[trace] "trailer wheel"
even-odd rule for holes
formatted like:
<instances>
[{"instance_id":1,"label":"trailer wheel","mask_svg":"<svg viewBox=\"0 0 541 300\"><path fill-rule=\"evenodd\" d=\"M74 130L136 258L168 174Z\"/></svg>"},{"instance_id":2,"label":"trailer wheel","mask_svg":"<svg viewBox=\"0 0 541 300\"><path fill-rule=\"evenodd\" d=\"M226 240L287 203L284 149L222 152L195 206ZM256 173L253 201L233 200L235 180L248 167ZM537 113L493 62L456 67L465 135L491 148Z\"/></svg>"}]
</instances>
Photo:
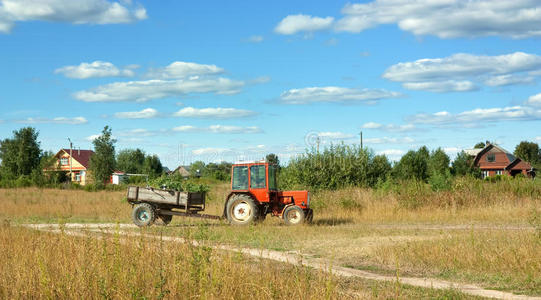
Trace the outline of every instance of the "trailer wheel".
<instances>
[{"instance_id":1,"label":"trailer wheel","mask_svg":"<svg viewBox=\"0 0 541 300\"><path fill-rule=\"evenodd\" d=\"M296 225L304 223L305 219L305 213L299 206L293 205L286 208L283 213L283 218L286 224L289 225Z\"/></svg>"},{"instance_id":2,"label":"trailer wheel","mask_svg":"<svg viewBox=\"0 0 541 300\"><path fill-rule=\"evenodd\" d=\"M242 194L238 194L231 197L228 201L226 207L226 216L229 222L234 225L247 225L253 222L258 218L259 214L258 207L255 203L253 199L247 195Z\"/></svg>"},{"instance_id":3,"label":"trailer wheel","mask_svg":"<svg viewBox=\"0 0 541 300\"><path fill-rule=\"evenodd\" d=\"M150 204L146 203L141 203L136 205L133 209L132 214L132 219L135 225L139 226L140 227L149 226L153 224L155 220L156 216L154 208Z\"/></svg>"},{"instance_id":4,"label":"trailer wheel","mask_svg":"<svg viewBox=\"0 0 541 300\"><path fill-rule=\"evenodd\" d=\"M172 218L174 216L170 215L158 215L159 220L160 219L163 224L164 225L168 225L170 222L171 224Z\"/></svg>"}]
</instances>

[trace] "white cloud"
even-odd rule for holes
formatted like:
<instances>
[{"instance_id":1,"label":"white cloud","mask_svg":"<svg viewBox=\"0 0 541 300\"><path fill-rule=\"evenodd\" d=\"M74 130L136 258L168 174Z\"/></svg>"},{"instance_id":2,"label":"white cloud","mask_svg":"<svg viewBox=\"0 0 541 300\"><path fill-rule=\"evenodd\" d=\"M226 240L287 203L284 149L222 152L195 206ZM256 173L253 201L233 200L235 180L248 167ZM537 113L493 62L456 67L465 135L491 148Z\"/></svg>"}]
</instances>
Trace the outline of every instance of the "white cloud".
<instances>
[{"instance_id":1,"label":"white cloud","mask_svg":"<svg viewBox=\"0 0 541 300\"><path fill-rule=\"evenodd\" d=\"M33 124L45 123L58 124L64 124L77 125L84 124L88 123L87 119L83 117L56 117L51 119L49 118L34 118L30 117L28 118L23 120L19 120L15 121L18 123Z\"/></svg>"},{"instance_id":2,"label":"white cloud","mask_svg":"<svg viewBox=\"0 0 541 300\"><path fill-rule=\"evenodd\" d=\"M529 97L529 98L526 102L527 105L536 106L537 106L541 107L541 93L534 95Z\"/></svg>"},{"instance_id":3,"label":"white cloud","mask_svg":"<svg viewBox=\"0 0 541 300\"><path fill-rule=\"evenodd\" d=\"M369 104L373 104L379 100L389 98L397 98L402 96L401 93L389 91L382 89L361 89L338 87L331 86L327 87L312 87L297 89L293 89L283 92L280 97L281 101L288 104L304 104L322 102L337 102L341 103L362 102Z\"/></svg>"},{"instance_id":4,"label":"white cloud","mask_svg":"<svg viewBox=\"0 0 541 300\"><path fill-rule=\"evenodd\" d=\"M121 76L126 77L131 77L135 75L133 69L137 66L131 66L128 68L120 69L115 66L111 62L95 61L89 64L84 62L76 66L66 66L55 70L56 74L60 73L69 78L80 79L84 79L96 77L117 77Z\"/></svg>"},{"instance_id":5,"label":"white cloud","mask_svg":"<svg viewBox=\"0 0 541 300\"><path fill-rule=\"evenodd\" d=\"M115 118L126 119L145 119L154 118L158 116L159 115L158 111L152 108L147 108L140 111L130 112L119 112L114 114Z\"/></svg>"},{"instance_id":6,"label":"white cloud","mask_svg":"<svg viewBox=\"0 0 541 300\"><path fill-rule=\"evenodd\" d=\"M353 136L355 135L340 132L321 132L317 135L322 138L337 140L348 139L355 137Z\"/></svg>"},{"instance_id":7,"label":"white cloud","mask_svg":"<svg viewBox=\"0 0 541 300\"><path fill-rule=\"evenodd\" d=\"M279 24L275 27L274 31L279 34L288 35L294 34L298 32L311 32L325 30L330 28L333 24L334 18L330 17L323 18L319 17L313 17L309 15L297 14L299 15L289 15L282 19Z\"/></svg>"},{"instance_id":8,"label":"white cloud","mask_svg":"<svg viewBox=\"0 0 541 300\"><path fill-rule=\"evenodd\" d=\"M231 108L201 108L201 109L190 107L185 107L174 114L174 116L181 117L201 118L206 119L222 119L241 118L246 117L253 116L257 114L256 112L247 110Z\"/></svg>"},{"instance_id":9,"label":"white cloud","mask_svg":"<svg viewBox=\"0 0 541 300\"><path fill-rule=\"evenodd\" d=\"M423 90L433 92L437 92L441 93L446 92L460 92L473 91L479 89L476 85L470 81L460 81L450 80L448 81L422 82L408 82L403 84L403 87L410 90Z\"/></svg>"},{"instance_id":10,"label":"white cloud","mask_svg":"<svg viewBox=\"0 0 541 300\"><path fill-rule=\"evenodd\" d=\"M536 137L535 138L536 141L541 141L541 136L538 136Z\"/></svg>"},{"instance_id":11,"label":"white cloud","mask_svg":"<svg viewBox=\"0 0 541 300\"><path fill-rule=\"evenodd\" d=\"M96 135L91 135L85 138L85 140L91 142L100 137L100 134L94 134Z\"/></svg>"},{"instance_id":12,"label":"white cloud","mask_svg":"<svg viewBox=\"0 0 541 300\"><path fill-rule=\"evenodd\" d=\"M161 130L153 131L146 129L139 128L135 129L119 131L118 130L117 134L122 137L145 137L154 136L162 134L167 134L167 130Z\"/></svg>"},{"instance_id":13,"label":"white cloud","mask_svg":"<svg viewBox=\"0 0 541 300\"><path fill-rule=\"evenodd\" d=\"M451 91L470 91L476 88L472 81L482 82L492 86L529 83L533 80L531 71L541 70L541 56L519 52L509 54L496 56L476 55L460 53L443 58L421 59L411 62L404 62L393 65L384 72L383 77L389 80L403 83L404 88L440 92ZM527 72L531 73L527 76L523 75Z\"/></svg>"},{"instance_id":14,"label":"white cloud","mask_svg":"<svg viewBox=\"0 0 541 300\"><path fill-rule=\"evenodd\" d=\"M530 84L534 82L535 78L536 77L530 76L520 76L507 74L505 75L500 75L491 77L487 79L484 83L489 86L504 86L511 85L526 84Z\"/></svg>"},{"instance_id":15,"label":"white cloud","mask_svg":"<svg viewBox=\"0 0 541 300\"><path fill-rule=\"evenodd\" d=\"M455 124L460 125L475 125L484 122L514 121L537 120L541 120L541 109L537 109L525 106L514 106L510 107L481 109L480 108L455 114L444 111L431 114L423 113L414 115L408 118L412 123L444 125L451 125Z\"/></svg>"},{"instance_id":16,"label":"white cloud","mask_svg":"<svg viewBox=\"0 0 541 300\"><path fill-rule=\"evenodd\" d=\"M409 137L397 138L384 137L380 138L370 138L364 139L364 142L368 144L406 144L413 143L415 140Z\"/></svg>"},{"instance_id":17,"label":"white cloud","mask_svg":"<svg viewBox=\"0 0 541 300\"><path fill-rule=\"evenodd\" d=\"M259 43L263 42L264 39L263 36L257 35L253 35L248 38L248 41L254 43Z\"/></svg>"},{"instance_id":18,"label":"white cloud","mask_svg":"<svg viewBox=\"0 0 541 300\"><path fill-rule=\"evenodd\" d=\"M0 3L0 32L5 33L9 33L13 27L15 22L22 21L36 21L65 22L75 24L104 24L129 23L145 19L147 18L146 9L140 5L133 5L128 1L84 0L75 1L69 0L2 0Z\"/></svg>"},{"instance_id":19,"label":"white cloud","mask_svg":"<svg viewBox=\"0 0 541 300\"><path fill-rule=\"evenodd\" d=\"M359 4L347 4L342 10L344 17L336 22L335 30L357 33L372 27L385 24L397 24L399 28L417 35L433 35L443 38L494 36L505 36L513 38L523 38L541 36L541 3L536 0L523 0L505 1L483 0L466 1L460 0L418 0L414 1L408 0L377 0L372 2Z\"/></svg>"},{"instance_id":20,"label":"white cloud","mask_svg":"<svg viewBox=\"0 0 541 300\"><path fill-rule=\"evenodd\" d=\"M147 77L155 79L181 79L191 77L198 80L198 76L213 75L220 74L225 72L225 70L215 65L200 64L189 62L176 61L165 67L161 68L152 69L148 72Z\"/></svg>"},{"instance_id":21,"label":"white cloud","mask_svg":"<svg viewBox=\"0 0 541 300\"><path fill-rule=\"evenodd\" d=\"M205 147L207 148L201 148L192 150L192 154L197 155L220 155L233 152L231 149L221 148Z\"/></svg>"},{"instance_id":22,"label":"white cloud","mask_svg":"<svg viewBox=\"0 0 541 300\"><path fill-rule=\"evenodd\" d=\"M233 94L238 93L245 83L242 81L233 80L225 78L210 78L206 79L153 80L139 81L117 82L96 87L92 89L77 92L73 95L76 99L88 102L117 102L126 101L143 102L156 99L171 97L176 97L187 94L198 93Z\"/></svg>"},{"instance_id":23,"label":"white cloud","mask_svg":"<svg viewBox=\"0 0 541 300\"><path fill-rule=\"evenodd\" d=\"M384 149L386 150L377 151L376 154L379 155L384 155L394 160L398 160L401 156L405 154L405 151L398 149Z\"/></svg>"},{"instance_id":24,"label":"white cloud","mask_svg":"<svg viewBox=\"0 0 541 300\"><path fill-rule=\"evenodd\" d=\"M174 132L183 132L187 133L202 132L218 133L231 134L243 134L256 133L260 133L263 131L258 127L254 126L244 127L236 126L216 125L212 125L208 127L199 127L188 125L181 126L175 127L172 129Z\"/></svg>"},{"instance_id":25,"label":"white cloud","mask_svg":"<svg viewBox=\"0 0 541 300\"><path fill-rule=\"evenodd\" d=\"M362 125L361 128L366 129L375 129L390 132L404 132L417 130L417 128L412 124L397 125L393 124L388 124L386 125L374 122L369 122Z\"/></svg>"}]
</instances>

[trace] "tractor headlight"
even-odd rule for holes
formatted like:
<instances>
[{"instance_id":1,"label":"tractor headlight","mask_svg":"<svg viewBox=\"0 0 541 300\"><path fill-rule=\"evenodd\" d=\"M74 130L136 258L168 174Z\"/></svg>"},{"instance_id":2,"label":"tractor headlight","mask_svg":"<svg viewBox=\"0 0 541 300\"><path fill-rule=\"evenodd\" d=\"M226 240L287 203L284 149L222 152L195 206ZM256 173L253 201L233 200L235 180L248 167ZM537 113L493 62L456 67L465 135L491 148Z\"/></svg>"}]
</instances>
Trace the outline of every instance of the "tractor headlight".
<instances>
[{"instance_id":1,"label":"tractor headlight","mask_svg":"<svg viewBox=\"0 0 541 300\"><path fill-rule=\"evenodd\" d=\"M310 192L308 192L307 195L307 207L310 207Z\"/></svg>"}]
</instances>

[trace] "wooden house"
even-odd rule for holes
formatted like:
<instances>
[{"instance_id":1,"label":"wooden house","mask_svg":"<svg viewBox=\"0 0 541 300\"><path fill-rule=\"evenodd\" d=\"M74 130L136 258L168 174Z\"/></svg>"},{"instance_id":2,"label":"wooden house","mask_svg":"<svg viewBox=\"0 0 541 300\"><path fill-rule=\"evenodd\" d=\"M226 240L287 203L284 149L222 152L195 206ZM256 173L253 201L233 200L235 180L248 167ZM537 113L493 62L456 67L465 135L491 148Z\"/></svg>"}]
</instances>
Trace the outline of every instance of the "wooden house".
<instances>
[{"instance_id":1,"label":"wooden house","mask_svg":"<svg viewBox=\"0 0 541 300\"><path fill-rule=\"evenodd\" d=\"M68 149L62 149L54 156L57 160L56 170L66 172L68 176L72 182L77 183L84 185L90 181L90 177L88 173L90 158L94 153L92 150Z\"/></svg>"},{"instance_id":2,"label":"wooden house","mask_svg":"<svg viewBox=\"0 0 541 300\"><path fill-rule=\"evenodd\" d=\"M525 176L535 176L534 170L530 164L522 160L506 150L497 145L488 142L485 147L481 149L473 149L465 151L473 156L474 156L473 164L481 169L483 178L496 175L506 175L515 176L522 173Z\"/></svg>"}]
</instances>

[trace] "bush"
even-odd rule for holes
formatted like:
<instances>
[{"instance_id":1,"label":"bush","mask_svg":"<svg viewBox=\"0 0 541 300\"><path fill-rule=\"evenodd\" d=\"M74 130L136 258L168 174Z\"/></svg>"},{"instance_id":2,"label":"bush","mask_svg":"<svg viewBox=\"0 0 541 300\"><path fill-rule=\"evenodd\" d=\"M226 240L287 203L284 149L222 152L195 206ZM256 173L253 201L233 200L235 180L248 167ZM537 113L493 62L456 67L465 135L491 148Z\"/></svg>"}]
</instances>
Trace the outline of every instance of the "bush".
<instances>
[{"instance_id":1,"label":"bush","mask_svg":"<svg viewBox=\"0 0 541 300\"><path fill-rule=\"evenodd\" d=\"M318 153L315 149L309 150L304 154L295 158L291 159L287 167L281 169L279 180L282 188L307 187L314 189L327 189L334 190L349 186L374 187L380 180L385 179L391 167L390 164L385 156L374 156L373 152L366 149L362 149L358 146L341 144L337 146L333 145Z\"/></svg>"},{"instance_id":2,"label":"bush","mask_svg":"<svg viewBox=\"0 0 541 300\"><path fill-rule=\"evenodd\" d=\"M155 188L159 189L163 188L170 189L178 191L197 192L208 192L210 188L208 185L194 182L194 181L187 180L178 175L174 175L170 176L162 176L155 179L150 182L149 185Z\"/></svg>"}]
</instances>

